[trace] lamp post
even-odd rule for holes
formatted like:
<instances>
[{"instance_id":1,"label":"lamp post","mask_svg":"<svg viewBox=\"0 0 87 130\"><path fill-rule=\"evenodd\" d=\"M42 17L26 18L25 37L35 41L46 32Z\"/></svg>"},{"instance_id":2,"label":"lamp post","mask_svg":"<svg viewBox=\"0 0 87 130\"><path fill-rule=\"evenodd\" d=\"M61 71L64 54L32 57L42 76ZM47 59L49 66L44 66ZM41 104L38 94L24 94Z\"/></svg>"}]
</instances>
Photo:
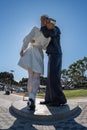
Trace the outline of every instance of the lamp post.
<instances>
[{"instance_id":1,"label":"lamp post","mask_svg":"<svg viewBox=\"0 0 87 130\"><path fill-rule=\"evenodd\" d=\"M10 70L10 71L13 75L14 71L14 70ZM11 84L12 86L12 81ZM14 78L14 75L13 76Z\"/></svg>"},{"instance_id":2,"label":"lamp post","mask_svg":"<svg viewBox=\"0 0 87 130\"><path fill-rule=\"evenodd\" d=\"M12 80L14 79L11 79L10 85L12 88ZM10 70L11 73L13 74L14 72L14 70ZM13 90L11 87L11 92L12 94ZM13 76L14 76L15 75L13 75Z\"/></svg>"}]
</instances>

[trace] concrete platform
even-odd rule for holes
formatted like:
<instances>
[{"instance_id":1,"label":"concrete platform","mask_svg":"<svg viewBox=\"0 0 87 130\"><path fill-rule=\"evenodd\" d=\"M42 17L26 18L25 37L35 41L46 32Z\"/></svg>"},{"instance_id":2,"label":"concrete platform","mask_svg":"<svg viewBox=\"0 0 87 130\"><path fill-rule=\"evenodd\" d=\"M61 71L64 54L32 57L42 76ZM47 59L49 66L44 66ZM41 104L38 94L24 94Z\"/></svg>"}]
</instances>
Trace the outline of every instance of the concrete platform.
<instances>
[{"instance_id":1,"label":"concrete platform","mask_svg":"<svg viewBox=\"0 0 87 130\"><path fill-rule=\"evenodd\" d=\"M27 110L27 105L26 107L27 101L25 101L19 100L12 103L11 107L14 112L20 116L25 117L23 118L28 118L30 120L42 122L41 121L43 122L44 121L48 122L46 121L56 121L65 119L73 116L77 116L81 111L81 109L77 103L71 104L73 103L68 102L68 104L62 106L56 107L51 107L46 105L42 105L41 106L40 101L43 101L43 99L41 99L37 98L36 101L36 106L35 111L33 111Z\"/></svg>"}]
</instances>

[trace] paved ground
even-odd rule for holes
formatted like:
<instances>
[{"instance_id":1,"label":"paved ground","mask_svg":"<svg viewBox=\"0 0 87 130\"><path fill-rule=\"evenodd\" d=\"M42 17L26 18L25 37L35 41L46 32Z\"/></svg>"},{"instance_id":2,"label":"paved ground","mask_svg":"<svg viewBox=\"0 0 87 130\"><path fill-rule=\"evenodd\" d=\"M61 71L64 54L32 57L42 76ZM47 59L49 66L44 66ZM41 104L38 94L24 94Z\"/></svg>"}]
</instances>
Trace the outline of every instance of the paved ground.
<instances>
[{"instance_id":1,"label":"paved ground","mask_svg":"<svg viewBox=\"0 0 87 130\"><path fill-rule=\"evenodd\" d=\"M18 96L12 94L8 96L9 95L4 95L4 93L0 91L0 130L87 130L87 98L73 99L68 100L68 102L72 103L72 104L76 102L78 102L82 108L82 111L79 116L74 118L70 118L66 120L52 122L48 123L49 122L43 122L42 125L39 121L37 125L34 121L31 120L31 121L27 119L20 117L19 116L14 114L10 109L11 103L16 100L22 99L22 97Z\"/></svg>"}]
</instances>

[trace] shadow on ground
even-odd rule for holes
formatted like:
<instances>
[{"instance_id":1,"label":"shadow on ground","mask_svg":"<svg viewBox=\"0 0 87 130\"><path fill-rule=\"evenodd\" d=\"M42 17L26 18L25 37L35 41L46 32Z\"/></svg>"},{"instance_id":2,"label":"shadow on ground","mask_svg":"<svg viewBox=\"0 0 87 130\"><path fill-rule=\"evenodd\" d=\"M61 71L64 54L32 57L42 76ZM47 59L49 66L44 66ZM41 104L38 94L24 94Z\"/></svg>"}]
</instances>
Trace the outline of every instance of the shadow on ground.
<instances>
[{"instance_id":1,"label":"shadow on ground","mask_svg":"<svg viewBox=\"0 0 87 130\"><path fill-rule=\"evenodd\" d=\"M30 120L26 118L24 118L20 116L19 116L13 112L11 108L9 108L9 110L10 114L16 118L15 122L9 127L11 128L5 129L0 129L1 130L49 130L47 129L52 130L87 130L87 127L83 126L75 121L75 117L79 116L80 112L81 114L81 109L79 109L79 112L75 115L73 117L58 121L51 121L53 122L49 121L51 122L47 121L49 122L36 121ZM51 107L49 108L50 112L54 112L53 111ZM68 108L69 110L69 107Z\"/></svg>"}]
</instances>

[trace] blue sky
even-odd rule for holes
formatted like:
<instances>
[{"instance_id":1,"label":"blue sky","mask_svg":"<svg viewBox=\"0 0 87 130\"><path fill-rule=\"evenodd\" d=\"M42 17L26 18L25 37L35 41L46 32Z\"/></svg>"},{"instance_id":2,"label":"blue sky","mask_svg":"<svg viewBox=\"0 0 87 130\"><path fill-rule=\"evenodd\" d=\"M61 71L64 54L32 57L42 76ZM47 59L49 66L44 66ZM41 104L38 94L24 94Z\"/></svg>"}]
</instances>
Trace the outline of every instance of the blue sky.
<instances>
[{"instance_id":1,"label":"blue sky","mask_svg":"<svg viewBox=\"0 0 87 130\"><path fill-rule=\"evenodd\" d=\"M52 18L56 19L57 23L56 23L59 27L61 31L61 43L63 55L62 65L62 69L66 68L67 69L69 65L76 61L77 60L81 59L85 56L87 56L87 0L47 0L20 0L0 0L0 72L4 72L5 71L10 72L10 70L14 70L14 76L15 80L21 80L21 78L25 77L25 79L28 75L26 70L24 70L17 65L19 58L20 58L19 53L22 45L22 41L25 36L29 33L33 26L37 26L40 27L40 16L44 14L48 14ZM45 60L44 58L45 65L45 69L44 76L46 76L47 70L47 57L45 53Z\"/></svg>"}]
</instances>

